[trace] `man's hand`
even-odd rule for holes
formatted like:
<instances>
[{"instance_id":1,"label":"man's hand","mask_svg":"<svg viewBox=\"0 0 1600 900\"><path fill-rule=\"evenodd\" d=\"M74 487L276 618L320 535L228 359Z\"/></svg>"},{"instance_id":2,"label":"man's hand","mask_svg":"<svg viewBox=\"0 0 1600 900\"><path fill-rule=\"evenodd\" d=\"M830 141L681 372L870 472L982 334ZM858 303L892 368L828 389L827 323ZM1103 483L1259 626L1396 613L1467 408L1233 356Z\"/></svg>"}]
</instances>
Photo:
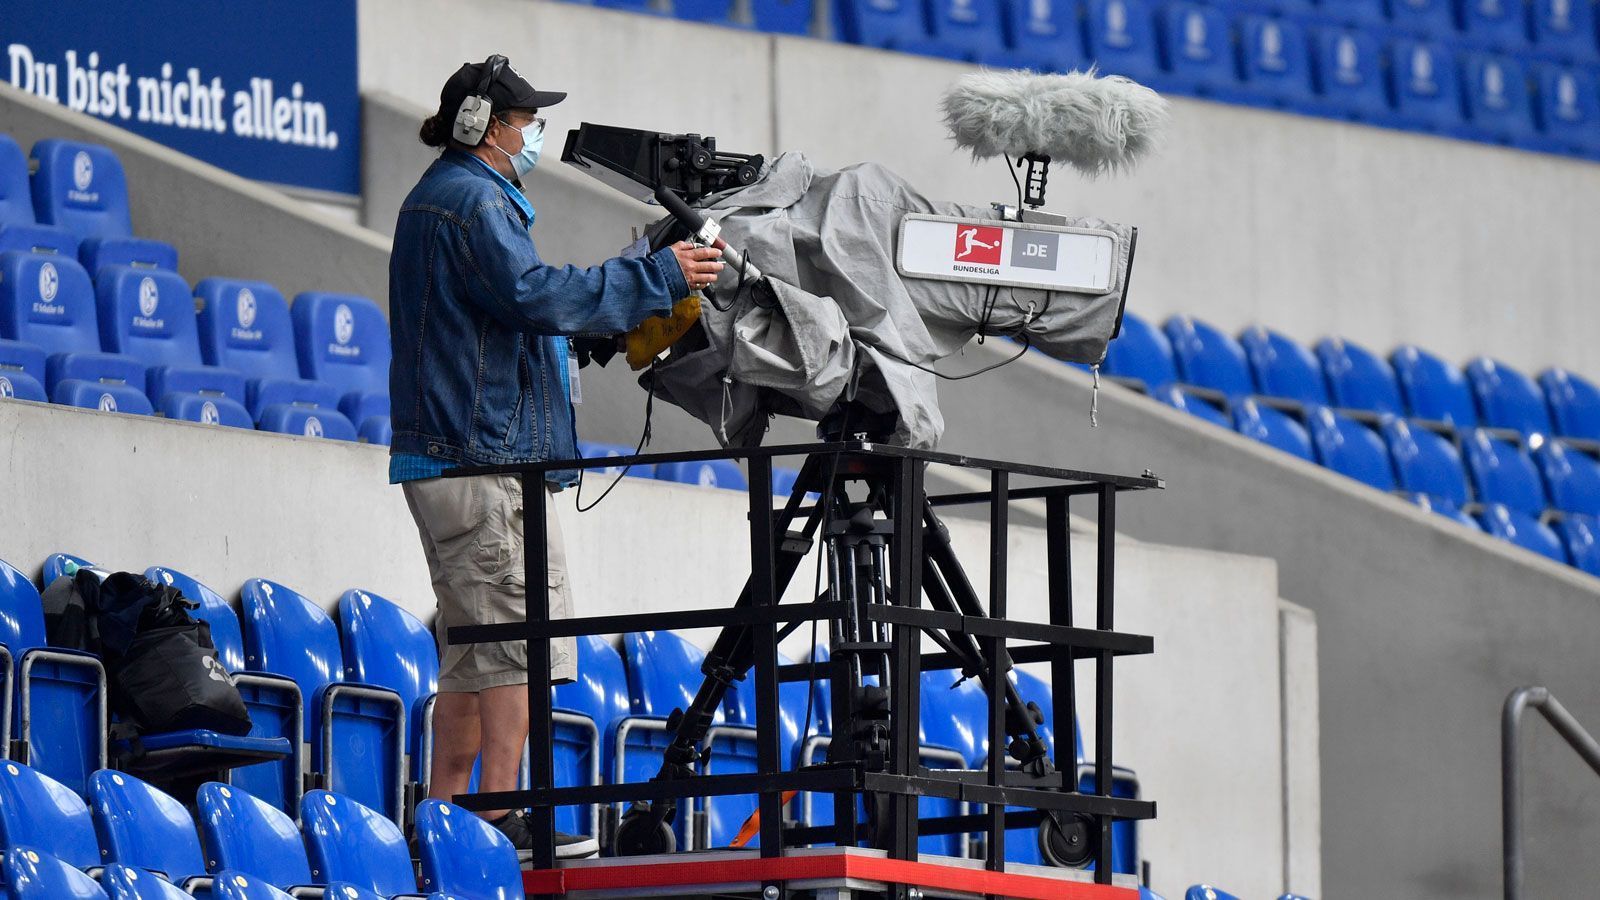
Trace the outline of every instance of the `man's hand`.
<instances>
[{"instance_id":1,"label":"man's hand","mask_svg":"<svg viewBox=\"0 0 1600 900\"><path fill-rule=\"evenodd\" d=\"M719 238L713 247L698 247L686 241L677 242L671 246L691 291L709 286L714 283L725 264L718 260L726 244Z\"/></svg>"}]
</instances>

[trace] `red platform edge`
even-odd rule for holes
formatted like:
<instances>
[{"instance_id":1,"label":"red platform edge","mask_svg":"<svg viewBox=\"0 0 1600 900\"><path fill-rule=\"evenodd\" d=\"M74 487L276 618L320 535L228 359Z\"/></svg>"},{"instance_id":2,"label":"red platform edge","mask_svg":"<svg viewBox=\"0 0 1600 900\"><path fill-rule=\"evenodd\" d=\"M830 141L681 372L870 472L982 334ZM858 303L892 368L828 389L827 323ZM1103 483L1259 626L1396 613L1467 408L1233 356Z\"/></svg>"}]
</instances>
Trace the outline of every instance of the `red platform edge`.
<instances>
[{"instance_id":1,"label":"red platform edge","mask_svg":"<svg viewBox=\"0 0 1600 900\"><path fill-rule=\"evenodd\" d=\"M945 865L848 854L833 855L598 866L524 871L524 886L527 894L561 894L577 891L608 891L717 884L847 878L1035 900L1137 900L1137 889Z\"/></svg>"}]
</instances>

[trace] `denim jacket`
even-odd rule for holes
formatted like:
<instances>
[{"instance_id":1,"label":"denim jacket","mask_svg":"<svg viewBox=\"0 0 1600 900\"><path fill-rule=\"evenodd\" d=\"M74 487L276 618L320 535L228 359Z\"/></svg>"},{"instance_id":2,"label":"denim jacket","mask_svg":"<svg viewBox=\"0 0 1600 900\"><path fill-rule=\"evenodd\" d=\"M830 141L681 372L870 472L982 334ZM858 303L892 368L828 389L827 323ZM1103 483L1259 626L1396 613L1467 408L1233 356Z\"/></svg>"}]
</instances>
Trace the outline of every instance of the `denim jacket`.
<instances>
[{"instance_id":1,"label":"denim jacket","mask_svg":"<svg viewBox=\"0 0 1600 900\"><path fill-rule=\"evenodd\" d=\"M615 258L593 268L545 265L533 247L528 214L506 194L510 187L467 153L446 149L405 199L398 217L390 265L392 453L419 455L451 465L510 464L577 457L573 407L567 389L568 335L624 333L651 314L668 314L675 301L687 295L688 287L673 253L668 247L642 258ZM551 481L569 480L576 473L551 473Z\"/></svg>"}]
</instances>

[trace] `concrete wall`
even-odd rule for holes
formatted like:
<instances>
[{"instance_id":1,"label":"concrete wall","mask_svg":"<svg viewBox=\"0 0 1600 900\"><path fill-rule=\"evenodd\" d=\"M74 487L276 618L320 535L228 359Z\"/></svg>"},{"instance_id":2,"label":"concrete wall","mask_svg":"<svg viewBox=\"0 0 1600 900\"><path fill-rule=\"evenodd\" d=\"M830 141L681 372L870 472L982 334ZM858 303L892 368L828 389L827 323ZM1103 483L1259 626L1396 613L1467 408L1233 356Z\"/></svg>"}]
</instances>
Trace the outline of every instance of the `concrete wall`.
<instances>
[{"instance_id":1,"label":"concrete wall","mask_svg":"<svg viewBox=\"0 0 1600 900\"><path fill-rule=\"evenodd\" d=\"M357 585L389 597L427 618L434 601L415 530L399 489L387 484L382 449L8 401L0 403L0 469L6 472L5 515L0 516L0 557L33 572L49 552L70 551L109 568L140 570L155 563L179 568L231 597L248 577L271 577L331 606L343 590ZM1293 706L1310 719L1284 715L1285 685L1314 685L1315 624L1303 611L1281 615L1272 561L1118 540L1119 627L1155 636L1158 654L1118 662L1117 760L1138 770L1145 796L1158 801L1160 818L1144 827L1143 842L1160 890L1173 897L1199 872L1254 896L1275 896L1284 886L1285 820L1302 814L1283 805L1289 796L1315 810L1316 774L1284 764L1284 747L1314 738L1316 690L1294 690ZM568 491L559 498L577 598L587 614L729 605L749 564L742 494L628 479L595 512L577 514ZM1036 528L1014 527L1010 534L1010 608L1017 619L1046 620L1043 534ZM1076 600L1082 617L1093 616L1093 535L1074 534ZM953 531L976 584L986 583L987 529L972 522L954 522ZM1315 868L1295 872L1299 890L1318 891ZM810 595L810 578L798 578L790 601ZM805 638L797 635L785 649L796 658L805 652ZM1298 638L1281 644L1277 635L1292 619ZM707 646L715 633L701 630L688 636ZM1091 703L1092 678L1086 678L1082 698ZM1285 734L1284 722L1293 722L1302 733ZM1230 740L1210 737L1220 727Z\"/></svg>"},{"instance_id":2,"label":"concrete wall","mask_svg":"<svg viewBox=\"0 0 1600 900\"><path fill-rule=\"evenodd\" d=\"M1135 176L1090 183L1064 170L1051 173L1052 210L1089 213L1142 226L1133 310L1154 318L1185 311L1233 331L1259 321L1306 341L1338 333L1386 351L1397 342L1416 341L1453 360L1489 352L1530 370L1557 364L1600 375L1588 336L1600 331L1600 309L1590 302L1600 265L1586 242L1600 224L1600 168L1589 163L1310 118L1177 99L1167 148ZM537 85L566 90L572 97L549 113L556 134L585 121L715 135L725 149L749 152L800 149L827 167L870 159L887 165L933 196L977 204L1014 197L1013 184L1000 162L975 166L949 143L938 120L937 97L966 66L800 38L780 38L541 0L367 0L361 4L362 91L385 91L432 110L444 79L459 63L504 51Z\"/></svg>"}]
</instances>

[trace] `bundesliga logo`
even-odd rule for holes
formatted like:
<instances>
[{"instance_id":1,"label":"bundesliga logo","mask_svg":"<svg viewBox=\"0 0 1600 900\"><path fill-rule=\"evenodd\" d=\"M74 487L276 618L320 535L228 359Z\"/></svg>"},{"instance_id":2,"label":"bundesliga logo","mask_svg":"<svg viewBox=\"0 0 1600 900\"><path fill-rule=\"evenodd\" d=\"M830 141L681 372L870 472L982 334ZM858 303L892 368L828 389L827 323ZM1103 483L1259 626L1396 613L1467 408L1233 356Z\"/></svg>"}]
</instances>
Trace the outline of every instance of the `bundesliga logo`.
<instances>
[{"instance_id":1,"label":"bundesliga logo","mask_svg":"<svg viewBox=\"0 0 1600 900\"><path fill-rule=\"evenodd\" d=\"M1003 229L999 227L964 225L957 227L954 254L955 261L960 262L995 265L1000 265Z\"/></svg>"}]
</instances>

